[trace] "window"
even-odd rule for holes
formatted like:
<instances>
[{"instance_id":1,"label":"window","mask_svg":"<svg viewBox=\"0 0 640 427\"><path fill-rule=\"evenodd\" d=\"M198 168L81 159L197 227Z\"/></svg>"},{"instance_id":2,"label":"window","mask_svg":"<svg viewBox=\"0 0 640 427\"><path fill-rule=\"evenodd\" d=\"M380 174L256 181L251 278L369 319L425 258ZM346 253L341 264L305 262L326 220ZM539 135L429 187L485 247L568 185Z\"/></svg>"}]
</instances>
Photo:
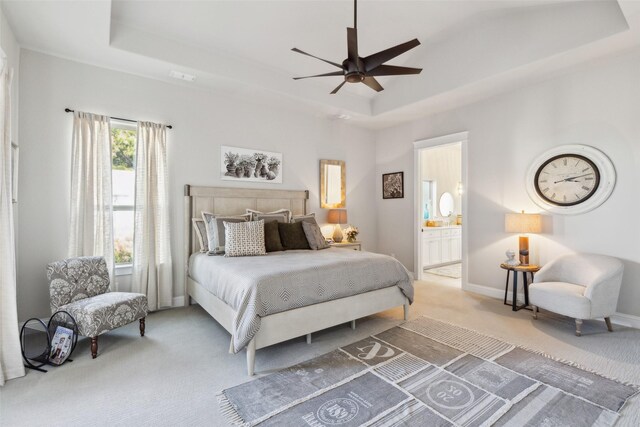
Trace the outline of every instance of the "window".
<instances>
[{"instance_id":1,"label":"window","mask_svg":"<svg viewBox=\"0 0 640 427\"><path fill-rule=\"evenodd\" d=\"M112 122L112 189L114 241L114 258L117 268L132 264L133 254L134 212L135 196L135 148L137 136L135 126L124 124L120 122Z\"/></svg>"}]
</instances>

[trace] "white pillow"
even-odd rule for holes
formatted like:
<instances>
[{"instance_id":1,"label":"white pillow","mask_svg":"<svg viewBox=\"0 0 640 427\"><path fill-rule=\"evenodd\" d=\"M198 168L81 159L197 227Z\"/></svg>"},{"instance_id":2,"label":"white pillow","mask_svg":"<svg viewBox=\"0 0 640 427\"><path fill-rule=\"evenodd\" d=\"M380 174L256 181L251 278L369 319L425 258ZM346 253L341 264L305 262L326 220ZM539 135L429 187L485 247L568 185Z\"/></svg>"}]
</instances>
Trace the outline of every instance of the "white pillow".
<instances>
[{"instance_id":1,"label":"white pillow","mask_svg":"<svg viewBox=\"0 0 640 427\"><path fill-rule=\"evenodd\" d=\"M192 223L196 233L195 233L198 239L200 247L200 252L204 253L208 252L208 239L206 229L206 225L203 219L196 218L192 218Z\"/></svg>"},{"instance_id":2,"label":"white pillow","mask_svg":"<svg viewBox=\"0 0 640 427\"><path fill-rule=\"evenodd\" d=\"M232 257L266 255L265 237L264 230L264 219L259 221L241 222L230 222L224 221L225 235L225 257Z\"/></svg>"}]
</instances>

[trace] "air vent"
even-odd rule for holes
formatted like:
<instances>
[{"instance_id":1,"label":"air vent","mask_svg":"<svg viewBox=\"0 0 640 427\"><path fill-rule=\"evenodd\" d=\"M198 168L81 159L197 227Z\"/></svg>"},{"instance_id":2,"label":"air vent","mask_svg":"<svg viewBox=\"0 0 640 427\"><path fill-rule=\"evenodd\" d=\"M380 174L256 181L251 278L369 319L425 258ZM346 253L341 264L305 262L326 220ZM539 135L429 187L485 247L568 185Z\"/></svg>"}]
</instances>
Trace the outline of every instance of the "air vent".
<instances>
[{"instance_id":1,"label":"air vent","mask_svg":"<svg viewBox=\"0 0 640 427\"><path fill-rule=\"evenodd\" d=\"M196 77L196 76L181 72L173 70L169 74L171 77L182 80L186 81L191 82L195 81Z\"/></svg>"}]
</instances>

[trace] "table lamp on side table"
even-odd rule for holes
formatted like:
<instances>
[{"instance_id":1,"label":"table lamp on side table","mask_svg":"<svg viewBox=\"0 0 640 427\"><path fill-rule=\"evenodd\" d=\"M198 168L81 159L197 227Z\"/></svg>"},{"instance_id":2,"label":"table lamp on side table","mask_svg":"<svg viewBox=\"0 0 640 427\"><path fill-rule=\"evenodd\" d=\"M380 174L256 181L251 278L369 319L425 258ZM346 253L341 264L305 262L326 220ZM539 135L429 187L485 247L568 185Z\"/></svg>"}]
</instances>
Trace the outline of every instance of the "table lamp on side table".
<instances>
[{"instance_id":1,"label":"table lamp on side table","mask_svg":"<svg viewBox=\"0 0 640 427\"><path fill-rule=\"evenodd\" d=\"M522 213L509 213L505 214L505 231L511 233L520 233L519 240L519 257L521 265L529 265L529 241L527 233L541 233L541 214L525 214L523 210Z\"/></svg>"},{"instance_id":2,"label":"table lamp on side table","mask_svg":"<svg viewBox=\"0 0 640 427\"><path fill-rule=\"evenodd\" d=\"M330 209L328 215L328 223L335 225L333 236L333 240L337 243L342 242L343 238L343 232L342 234L341 224L347 224L347 211L344 209Z\"/></svg>"}]
</instances>

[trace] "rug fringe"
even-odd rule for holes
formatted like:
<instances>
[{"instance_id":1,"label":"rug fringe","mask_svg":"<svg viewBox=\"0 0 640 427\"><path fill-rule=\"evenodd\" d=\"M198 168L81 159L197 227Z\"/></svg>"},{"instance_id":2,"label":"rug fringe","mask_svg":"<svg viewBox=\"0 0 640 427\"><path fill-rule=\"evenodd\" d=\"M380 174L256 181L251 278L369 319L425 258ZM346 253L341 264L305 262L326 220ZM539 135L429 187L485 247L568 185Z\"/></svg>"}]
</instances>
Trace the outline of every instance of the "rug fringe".
<instances>
[{"instance_id":1,"label":"rug fringe","mask_svg":"<svg viewBox=\"0 0 640 427\"><path fill-rule=\"evenodd\" d=\"M485 337L500 341L515 348L519 348L567 365L580 369L608 380L614 381L626 386L632 387L639 391L640 391L640 385L639 385L613 377L605 375L599 372L576 363L565 359L553 356L540 350L525 346L512 344L500 338L487 334L478 332L465 327L457 325L437 319L434 319L428 316L425 315L421 316L432 321L443 323L451 326L468 330ZM513 350L512 348L497 356L496 356L494 360ZM399 326L401 326L409 322L405 322ZM636 395L637 393L629 397L630 398ZM451 344L443 343L449 345Z\"/></svg>"},{"instance_id":2,"label":"rug fringe","mask_svg":"<svg viewBox=\"0 0 640 427\"><path fill-rule=\"evenodd\" d=\"M216 395L218 402L220 411L223 416L230 424L242 426L247 425L245 421L237 411L237 409L229 400L224 391L222 391Z\"/></svg>"},{"instance_id":3,"label":"rug fringe","mask_svg":"<svg viewBox=\"0 0 640 427\"><path fill-rule=\"evenodd\" d=\"M636 389L636 393L628 398L630 398L636 395L640 390L640 385L625 381L615 377L609 376L575 362L565 359L550 355L540 350L535 349L525 346L515 346L519 348L544 357L563 364L580 369L608 380L617 382L623 385Z\"/></svg>"}]
</instances>

